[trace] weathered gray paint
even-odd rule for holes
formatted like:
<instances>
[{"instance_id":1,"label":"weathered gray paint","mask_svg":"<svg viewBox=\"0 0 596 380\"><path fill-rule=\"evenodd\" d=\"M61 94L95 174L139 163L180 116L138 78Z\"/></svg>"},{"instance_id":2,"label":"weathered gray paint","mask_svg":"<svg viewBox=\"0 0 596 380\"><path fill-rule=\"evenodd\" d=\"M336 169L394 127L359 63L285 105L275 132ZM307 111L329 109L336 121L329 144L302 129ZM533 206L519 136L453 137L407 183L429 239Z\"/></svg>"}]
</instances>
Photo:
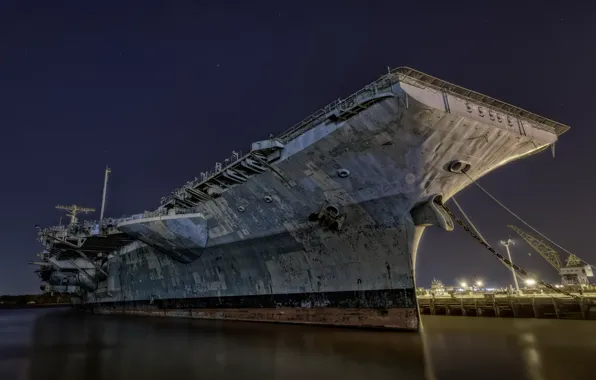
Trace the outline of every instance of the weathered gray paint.
<instances>
[{"instance_id":1,"label":"weathered gray paint","mask_svg":"<svg viewBox=\"0 0 596 380\"><path fill-rule=\"evenodd\" d=\"M246 182L229 188L217 198L201 202L195 210L205 218L204 226L208 232L205 248L195 261L184 264L141 242L132 243L120 249L109 262L109 277L105 285L88 296L87 302L106 302L262 295L284 295L308 293L355 292L392 289L405 291L401 295L374 300L375 308L410 307L417 303L411 290L415 287L413 272L418 243L425 227L435 225L447 230L453 230L453 221L431 202L438 197L445 201L472 182L466 175L449 172L449 165L455 161L469 163L471 167L467 174L476 179L511 161L542 150L557 140L556 124L539 124L537 115L523 119L438 89L410 81L391 84L389 98L386 91L379 96L380 101L344 121L331 122L332 118L297 133L286 134L280 157L267 172L250 176ZM152 236L128 229L130 233L156 247L156 236L168 237L172 226L165 229L148 228ZM335 226L333 213L326 212L328 205L340 211ZM417 328L417 321L404 323L407 328Z\"/></svg>"},{"instance_id":2,"label":"weathered gray paint","mask_svg":"<svg viewBox=\"0 0 596 380\"><path fill-rule=\"evenodd\" d=\"M180 262L185 263L191 263L201 256L208 242L208 231L207 220L200 214L185 214L181 215L166 215L148 218L130 220L117 225L119 230L141 241Z\"/></svg>"},{"instance_id":3,"label":"weathered gray paint","mask_svg":"<svg viewBox=\"0 0 596 380\"><path fill-rule=\"evenodd\" d=\"M471 163L470 176L477 178L505 163L533 152L556 140L556 136L530 127L526 129L533 137L522 135L514 128L480 121L475 117L457 113L457 100L451 100L451 113L420 102L427 99L420 89L412 89L406 106L404 91L396 88L397 97L384 100L345 122L315 127L285 146L281 161L274 165L283 178L271 171L252 177L243 185L231 188L218 199L202 203L198 210L205 216L209 230L209 246L196 262L183 265L145 245L123 255L120 271L109 275L121 277L121 291L101 301L141 300L145 299L199 297L386 289L410 289L414 287L412 266L421 232L417 233L409 210L440 193L445 201L470 183L466 175L449 173L445 168L453 159ZM324 204L338 205L345 213L345 220L339 232L323 228L318 221L309 222L309 215L318 212ZM338 169L348 169L351 175L343 179L338 176ZM266 195L274 199L270 204L265 201Z\"/></svg>"}]
</instances>

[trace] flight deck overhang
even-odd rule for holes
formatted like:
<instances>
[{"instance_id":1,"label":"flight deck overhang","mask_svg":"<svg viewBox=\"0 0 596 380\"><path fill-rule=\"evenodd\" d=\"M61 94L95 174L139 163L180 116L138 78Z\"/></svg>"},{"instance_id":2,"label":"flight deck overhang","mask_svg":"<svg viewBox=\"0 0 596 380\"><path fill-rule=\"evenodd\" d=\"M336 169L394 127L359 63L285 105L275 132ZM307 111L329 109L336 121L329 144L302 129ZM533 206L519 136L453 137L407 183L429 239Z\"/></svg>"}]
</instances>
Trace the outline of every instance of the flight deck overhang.
<instances>
[{"instance_id":1,"label":"flight deck overhang","mask_svg":"<svg viewBox=\"0 0 596 380\"><path fill-rule=\"evenodd\" d=\"M73 240L68 240L56 241L53 246L53 250L56 250L60 251L60 258L78 257L81 255L76 251L80 251L88 255L96 255L102 253L108 253L117 250L122 247L135 241L136 239L124 233L120 232L104 236L90 236Z\"/></svg>"},{"instance_id":2,"label":"flight deck overhang","mask_svg":"<svg viewBox=\"0 0 596 380\"><path fill-rule=\"evenodd\" d=\"M199 213L186 213L188 214L163 215L129 220L118 224L118 229L130 236L154 248L175 260L184 263L190 263L199 258L207 246L208 240L208 230L206 217Z\"/></svg>"},{"instance_id":3,"label":"flight deck overhang","mask_svg":"<svg viewBox=\"0 0 596 380\"><path fill-rule=\"evenodd\" d=\"M335 125L390 97L401 97L407 110L409 97L436 108L443 109L449 113L457 113L464 117L516 133L530 140L535 138L552 146L559 136L568 130L568 126L527 111L520 108L407 67L399 67L389 72L350 96L337 100L322 108L276 137L253 143L250 153L243 156L236 152L222 163L216 163L215 170L201 173L201 177L190 181L161 200L161 208L195 208L202 202L218 197L230 187L246 182L250 176L270 170L273 162L283 158L282 151L288 156L292 154L291 146L306 132L319 126Z\"/></svg>"},{"instance_id":4,"label":"flight deck overhang","mask_svg":"<svg viewBox=\"0 0 596 380\"><path fill-rule=\"evenodd\" d=\"M134 241L135 239L125 234L116 228L114 223L103 222L87 222L81 225L57 226L39 230L38 235L38 240L42 242L51 255L59 257L61 259L67 259L79 257L83 255L94 257L100 254L106 254L116 250Z\"/></svg>"},{"instance_id":5,"label":"flight deck overhang","mask_svg":"<svg viewBox=\"0 0 596 380\"><path fill-rule=\"evenodd\" d=\"M387 92L397 96L395 89L404 84L421 88L432 89L439 95L449 95L476 107L483 107L487 114L490 109L496 118L498 113L503 119L508 117L512 120L529 123L540 129L559 136L569 130L568 126L541 116L504 102L426 74L408 67L400 67L390 71L376 80L355 93L345 98L336 100L290 128L277 137L279 141L286 143L303 133L329 120L333 121L337 113L356 105L360 108L374 104L373 99L382 99Z\"/></svg>"},{"instance_id":6,"label":"flight deck overhang","mask_svg":"<svg viewBox=\"0 0 596 380\"><path fill-rule=\"evenodd\" d=\"M459 99L473 103L485 108L488 114L489 109L506 117L506 116L533 124L536 128L555 133L558 137L569 130L569 126L563 124L525 110L521 108L451 83L413 69L408 67L399 67L379 79L379 81L386 77L398 83L400 82L421 87L431 88L443 93L451 95Z\"/></svg>"},{"instance_id":7,"label":"flight deck overhang","mask_svg":"<svg viewBox=\"0 0 596 380\"><path fill-rule=\"evenodd\" d=\"M171 192L169 196L161 198L161 208L168 209L191 209L197 207L199 203L213 199L218 197L229 188L246 182L250 177L270 170L270 164L281 157L281 152L284 148L284 144L272 137L270 139L254 142L249 153L245 155L236 152L229 158L217 163L214 170L202 172L200 178L196 177L179 188Z\"/></svg>"}]
</instances>

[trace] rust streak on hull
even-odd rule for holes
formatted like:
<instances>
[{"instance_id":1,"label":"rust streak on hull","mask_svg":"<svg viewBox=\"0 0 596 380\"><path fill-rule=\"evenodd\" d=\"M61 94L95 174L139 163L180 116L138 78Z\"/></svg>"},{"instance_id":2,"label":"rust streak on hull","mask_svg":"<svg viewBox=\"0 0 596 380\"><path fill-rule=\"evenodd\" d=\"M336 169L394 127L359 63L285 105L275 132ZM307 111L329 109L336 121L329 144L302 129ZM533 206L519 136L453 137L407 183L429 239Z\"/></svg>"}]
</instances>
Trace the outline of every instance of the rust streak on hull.
<instances>
[{"instance_id":1,"label":"rust streak on hull","mask_svg":"<svg viewBox=\"0 0 596 380\"><path fill-rule=\"evenodd\" d=\"M394 330L405 330L418 331L418 320L416 308L398 308L383 310L371 309L317 308L281 308L269 309L265 308L211 309L164 309L146 308L142 309L136 308L97 308L92 311L97 314L114 314L159 317L171 317L203 319L263 322L300 324L389 329Z\"/></svg>"}]
</instances>

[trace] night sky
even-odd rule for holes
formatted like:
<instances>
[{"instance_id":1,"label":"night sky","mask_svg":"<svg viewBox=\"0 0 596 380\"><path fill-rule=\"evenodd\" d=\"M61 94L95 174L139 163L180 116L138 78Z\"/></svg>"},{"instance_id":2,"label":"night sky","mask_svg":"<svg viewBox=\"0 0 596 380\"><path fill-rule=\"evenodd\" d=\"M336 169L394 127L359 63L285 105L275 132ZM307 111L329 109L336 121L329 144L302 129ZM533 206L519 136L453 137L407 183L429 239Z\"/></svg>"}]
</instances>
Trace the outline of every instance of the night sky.
<instances>
[{"instance_id":1,"label":"night sky","mask_svg":"<svg viewBox=\"0 0 596 380\"><path fill-rule=\"evenodd\" d=\"M595 163L594 87L596 66L594 8L589 2L565 2L565 7L551 8L541 1L490 2L424 1L325 1L217 2L165 1L161 2L2 1L0 7L0 141L1 145L0 294L38 292L40 283L29 263L42 248L36 241L35 225L56 225L62 213L53 206L74 203L98 210L87 218L99 218L105 164L113 168L105 215L114 217L156 209L162 196L238 150L248 151L250 143L281 132L328 103L356 91L393 67L406 65L572 126L556 146L556 159L548 151L499 169L479 181L486 189L552 239L591 263L596 263L594 232ZM488 284L510 284L512 276L497 260L459 229L451 233L428 229L420 246L417 278L419 286L427 286L434 276L449 284L462 277L482 276ZM505 226L516 221L472 185L456 197L487 239L493 244L515 234ZM550 281L557 280L556 271L518 239L512 251L514 261Z\"/></svg>"}]
</instances>

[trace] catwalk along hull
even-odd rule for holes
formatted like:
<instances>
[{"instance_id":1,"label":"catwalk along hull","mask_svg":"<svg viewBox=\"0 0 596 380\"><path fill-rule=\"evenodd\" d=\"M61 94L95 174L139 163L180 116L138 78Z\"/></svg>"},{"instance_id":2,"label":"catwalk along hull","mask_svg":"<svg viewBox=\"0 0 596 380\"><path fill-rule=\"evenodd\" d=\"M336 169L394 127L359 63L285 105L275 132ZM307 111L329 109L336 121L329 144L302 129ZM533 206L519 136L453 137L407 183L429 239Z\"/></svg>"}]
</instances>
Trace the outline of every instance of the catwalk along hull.
<instances>
[{"instance_id":1,"label":"catwalk along hull","mask_svg":"<svg viewBox=\"0 0 596 380\"><path fill-rule=\"evenodd\" d=\"M192 215L177 215L167 228L160 222L142 220L144 235L129 231L137 224L130 223L127 232L140 240L120 248L108 263L108 277L97 291L87 293L86 302L95 312L355 326L417 330L419 325L414 274L417 246L425 228L434 225L450 231L454 224L434 202L447 200L476 179L509 162L546 148L557 140L557 129L492 108L481 99L474 101L449 88L440 88L407 76L400 76L379 92L375 100L341 117L336 113L305 130L290 132L284 136L280 156L262 173L248 177L243 183L228 188L218 197L200 202ZM166 252L177 223L188 223L187 218L199 218L197 234L206 238L196 240L195 260L182 262Z\"/></svg>"}]
</instances>

